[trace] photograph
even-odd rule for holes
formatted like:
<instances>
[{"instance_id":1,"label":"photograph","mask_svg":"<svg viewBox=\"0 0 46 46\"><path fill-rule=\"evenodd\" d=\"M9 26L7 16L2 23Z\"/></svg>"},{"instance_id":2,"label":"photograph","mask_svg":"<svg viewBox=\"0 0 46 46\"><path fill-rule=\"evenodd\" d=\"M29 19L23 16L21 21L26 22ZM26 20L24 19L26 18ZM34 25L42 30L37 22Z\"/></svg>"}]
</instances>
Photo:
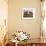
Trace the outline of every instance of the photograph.
<instances>
[{"instance_id":1,"label":"photograph","mask_svg":"<svg viewBox=\"0 0 46 46\"><path fill-rule=\"evenodd\" d=\"M35 17L35 9L33 8L22 8L22 19L34 19Z\"/></svg>"}]
</instances>

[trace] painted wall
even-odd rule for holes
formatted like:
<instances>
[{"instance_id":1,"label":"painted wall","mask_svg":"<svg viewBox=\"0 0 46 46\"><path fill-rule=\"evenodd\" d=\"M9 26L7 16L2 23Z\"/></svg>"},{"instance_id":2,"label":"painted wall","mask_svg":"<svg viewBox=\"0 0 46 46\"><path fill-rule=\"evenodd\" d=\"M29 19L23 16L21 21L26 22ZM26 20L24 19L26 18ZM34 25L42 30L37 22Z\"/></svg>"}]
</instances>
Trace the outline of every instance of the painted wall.
<instances>
[{"instance_id":1,"label":"painted wall","mask_svg":"<svg viewBox=\"0 0 46 46\"><path fill-rule=\"evenodd\" d=\"M26 31L26 32L31 34L31 38L39 38L40 36L40 29L41 31L40 26L41 22L40 24L41 18L40 5L40 0L9 0L9 12L8 10L9 14L8 19L9 24L8 22L8 26L9 32L8 30L9 36L13 34L14 32L15 34L17 30L19 30ZM22 14L21 10L22 12L22 8L35 8L35 19L25 20L21 18Z\"/></svg>"}]
</instances>

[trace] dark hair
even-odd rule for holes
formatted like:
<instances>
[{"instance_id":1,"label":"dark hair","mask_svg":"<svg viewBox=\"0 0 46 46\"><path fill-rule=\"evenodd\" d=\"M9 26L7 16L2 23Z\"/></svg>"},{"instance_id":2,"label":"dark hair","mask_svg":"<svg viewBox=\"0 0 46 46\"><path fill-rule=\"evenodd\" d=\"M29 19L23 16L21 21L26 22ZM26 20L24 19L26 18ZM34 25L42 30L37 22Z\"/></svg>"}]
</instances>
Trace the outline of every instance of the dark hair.
<instances>
[{"instance_id":1,"label":"dark hair","mask_svg":"<svg viewBox=\"0 0 46 46\"><path fill-rule=\"evenodd\" d=\"M42 2L45 0L40 0Z\"/></svg>"}]
</instances>

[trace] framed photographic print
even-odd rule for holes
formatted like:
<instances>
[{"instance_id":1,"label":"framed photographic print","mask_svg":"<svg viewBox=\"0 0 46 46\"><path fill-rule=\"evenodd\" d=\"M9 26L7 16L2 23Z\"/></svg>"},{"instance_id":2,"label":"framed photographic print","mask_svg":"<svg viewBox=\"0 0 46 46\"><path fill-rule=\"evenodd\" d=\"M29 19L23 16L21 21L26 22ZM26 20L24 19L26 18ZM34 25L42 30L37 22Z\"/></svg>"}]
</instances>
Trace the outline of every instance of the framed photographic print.
<instances>
[{"instance_id":1,"label":"framed photographic print","mask_svg":"<svg viewBox=\"0 0 46 46\"><path fill-rule=\"evenodd\" d=\"M35 19L35 9L33 8L22 8L22 19Z\"/></svg>"}]
</instances>

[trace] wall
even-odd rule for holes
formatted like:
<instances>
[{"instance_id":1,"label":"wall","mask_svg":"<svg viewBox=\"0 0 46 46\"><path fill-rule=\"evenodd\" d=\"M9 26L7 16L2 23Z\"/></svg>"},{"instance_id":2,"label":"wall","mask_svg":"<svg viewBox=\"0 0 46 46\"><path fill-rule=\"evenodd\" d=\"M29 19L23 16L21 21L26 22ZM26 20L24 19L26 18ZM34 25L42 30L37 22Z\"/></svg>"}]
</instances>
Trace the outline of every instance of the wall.
<instances>
[{"instance_id":1,"label":"wall","mask_svg":"<svg viewBox=\"0 0 46 46\"><path fill-rule=\"evenodd\" d=\"M39 38L40 34L40 29L41 31L40 26L41 17L40 8L40 0L9 0L9 13L8 20L9 24L8 22L8 27L9 31L8 32L9 36L13 34L14 32L15 34L17 30L21 30L26 31L26 32L31 34L31 38ZM24 8L35 8L35 19L27 20L22 19L21 16L21 9Z\"/></svg>"}]
</instances>

